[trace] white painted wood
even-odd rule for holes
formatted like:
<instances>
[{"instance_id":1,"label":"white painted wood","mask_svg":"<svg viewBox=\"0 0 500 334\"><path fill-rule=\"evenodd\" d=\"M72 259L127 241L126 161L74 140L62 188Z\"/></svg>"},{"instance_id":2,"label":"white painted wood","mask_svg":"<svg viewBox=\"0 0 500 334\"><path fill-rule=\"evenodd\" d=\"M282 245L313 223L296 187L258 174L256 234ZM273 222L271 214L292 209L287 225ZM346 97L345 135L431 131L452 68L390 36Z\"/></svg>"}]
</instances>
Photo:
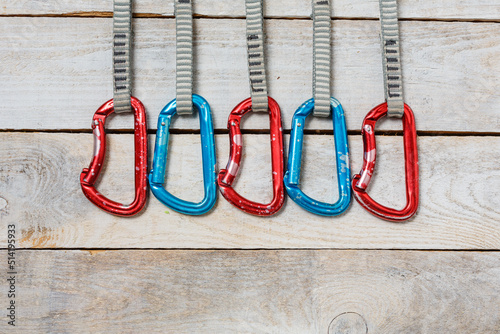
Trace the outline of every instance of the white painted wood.
<instances>
[{"instance_id":1,"label":"white painted wood","mask_svg":"<svg viewBox=\"0 0 500 334\"><path fill-rule=\"evenodd\" d=\"M453 250L500 250L500 204L499 137L419 137L421 201L417 217L406 223L390 223L376 219L354 202L344 215L332 219L309 214L289 200L279 215L265 219L241 213L220 196L214 211L201 217L182 216L162 205L151 195L144 211L133 219L119 218L100 211L83 196L78 180L81 169L88 166L92 153L92 134L2 132L0 136L0 248L6 248L7 224L16 223L21 248L63 248L59 250L18 250L18 325L14 330L1 321L0 332L19 333L63 332L74 333L366 333L497 333L500 326L499 292L500 266L498 252L461 252ZM97 107L111 97L111 1L91 0L82 1L0 0L0 125L0 129L61 130L90 129L90 120ZM500 103L500 7L491 0L399 1L401 19L420 19L401 22L403 69L407 102L415 112L419 131L498 132ZM195 14L219 19L195 19L195 90L211 102L216 129L224 129L229 111L248 94L243 1L194 1ZM343 103L349 130L359 130L364 114L383 100L378 21L378 8L378 0L334 0L332 9L333 23L333 95ZM265 6L266 22L270 94L281 104L285 130L289 126L294 109L311 96L312 41L310 0L266 0ZM134 92L147 106L150 129L155 129L158 112L174 95L174 19L153 16L173 16L173 1L134 1L137 18L134 22L135 46ZM167 188L184 199L196 201L202 198L200 145L198 135L172 135ZM337 200L332 136L308 135L304 147L302 186L306 193L325 202ZM402 137L378 136L377 171L369 190L371 195L386 205L404 206ZM263 201L271 199L269 139L267 135L244 135L245 148L241 173L234 187L252 200ZM133 196L133 135L110 135L108 157L98 189L117 201L130 201ZM359 171L362 157L361 136L350 136L352 173ZM228 136L216 137L219 169L225 166L228 154ZM264 115L252 115L244 121L244 129L264 129L269 126ZM276 251L222 250L206 251L202 248L310 248L319 250ZM131 129L132 116L111 118L109 129ZM198 129L196 117L175 119L174 129ZM308 129L331 129L331 120L309 120ZM90 16L92 18L1 17L5 15L67 16ZM379 129L401 129L400 121L382 121ZM447 251L396 251L388 249L438 249ZM140 250L144 248L187 248L195 250ZM129 250L103 251L94 248L124 248ZM320 250L324 248L364 249L368 250ZM150 136L150 159L152 155L154 136ZM439 22L445 20L494 22ZM4 293L0 305L7 306ZM90 248L85 251L64 248Z\"/></svg>"},{"instance_id":2,"label":"white painted wood","mask_svg":"<svg viewBox=\"0 0 500 334\"><path fill-rule=\"evenodd\" d=\"M342 251L91 251L30 251L18 251L20 273L17 285L18 325L15 329L7 328L5 318L0 325L3 333L231 333L328 334L367 333L346 331L350 328L367 328L369 333L397 334L402 333L497 333L500 326L500 313L498 299L500 292L500 261L498 252Z\"/></svg>"},{"instance_id":3,"label":"white painted wood","mask_svg":"<svg viewBox=\"0 0 500 334\"><path fill-rule=\"evenodd\" d=\"M404 18L424 18L461 19L485 19L498 20L500 16L500 8L490 0L444 0L440 1L410 0L398 0L400 16ZM50 14L73 14L93 12L112 12L112 1L90 0L76 2L68 0L45 1L37 0L19 0L15 1L1 0L0 5L0 14L33 14L37 15ZM334 0L332 4L332 17L342 17L378 18L378 0ZM265 0L264 5L264 14L268 17L308 17L311 13L311 6L310 1L296 0ZM199 15L216 16L235 16L240 17L245 16L244 1L230 1L196 0L194 4L194 13ZM134 13L147 13L173 16L174 12L173 0L164 1L148 0L134 1Z\"/></svg>"},{"instance_id":4,"label":"white painted wood","mask_svg":"<svg viewBox=\"0 0 500 334\"><path fill-rule=\"evenodd\" d=\"M0 129L88 129L93 112L112 96L111 55L111 18L19 18L1 18L0 31L0 83L2 98ZM499 129L500 87L500 24L491 23L437 22L411 22L401 22L403 71L406 101L415 111L418 130L435 131L495 132ZM234 106L249 95L246 61L244 20L195 20L195 91L205 97L212 106L216 129L226 128L227 116ZM349 130L359 130L363 118L369 110L383 101L383 90L378 21L335 21L333 25L333 94L344 105ZM312 23L308 20L267 20L266 25L269 92L282 107L284 128L289 128L294 110L312 95ZM162 107L174 97L175 32L173 19L135 19L134 82L133 93L143 101L148 111L150 129L155 129L157 116ZM175 121L174 128L198 128L198 122L184 117ZM246 128L268 128L265 116L244 122ZM331 121L315 119L308 124L310 129L332 129ZM115 128L132 128L131 118L119 116L111 125ZM381 129L401 129L400 121L388 121L381 124Z\"/></svg>"},{"instance_id":5,"label":"white painted wood","mask_svg":"<svg viewBox=\"0 0 500 334\"><path fill-rule=\"evenodd\" d=\"M1 133L0 138L0 214L4 223L0 227L0 248L6 245L6 224L12 222L19 224L19 239L22 247L49 248L310 248L500 249L500 188L499 151L491 149L500 145L499 137L419 137L420 185L420 207L415 218L406 223L393 223L380 220L371 215L354 202L344 215L334 218L322 217L307 213L289 199L280 214L267 218L251 216L236 209L220 196L213 211L201 217L181 215L165 207L151 195L143 213L133 218L115 217L98 209L86 199L80 189L79 180L81 169L88 166L92 153L92 136L88 134L41 134ZM168 189L181 198L192 201L201 199L203 190L199 139L198 135L172 135L168 173ZM401 137L379 136L378 141L377 169L369 193L383 204L399 207L404 206L404 169ZM334 202L337 192L333 167L333 141L331 136L311 136L306 136L302 179L304 191L319 200ZM235 189L251 199L263 202L271 198L271 181L269 137L265 135L244 135L245 148L242 167ZM109 135L109 159L98 189L112 199L127 202L133 199L133 135ZM360 171L362 159L361 136L350 136L352 173ZM218 168L225 167L228 155L228 138L224 135L217 135Z\"/></svg>"}]
</instances>

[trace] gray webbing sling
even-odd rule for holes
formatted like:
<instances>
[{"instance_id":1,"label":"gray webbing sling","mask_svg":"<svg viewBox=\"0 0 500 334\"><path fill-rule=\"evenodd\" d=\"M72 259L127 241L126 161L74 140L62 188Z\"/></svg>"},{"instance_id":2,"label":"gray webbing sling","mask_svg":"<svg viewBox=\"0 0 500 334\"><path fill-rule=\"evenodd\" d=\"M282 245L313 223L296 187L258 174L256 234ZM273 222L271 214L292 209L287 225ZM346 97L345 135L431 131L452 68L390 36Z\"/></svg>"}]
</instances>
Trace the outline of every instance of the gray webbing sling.
<instances>
[{"instance_id":1,"label":"gray webbing sling","mask_svg":"<svg viewBox=\"0 0 500 334\"><path fill-rule=\"evenodd\" d=\"M262 0L246 0L246 21L247 45L248 65L251 93L252 107L252 111L257 112L268 112L268 97L265 67L265 62L263 42L264 38L263 27L263 19Z\"/></svg>"},{"instance_id":2,"label":"gray webbing sling","mask_svg":"<svg viewBox=\"0 0 500 334\"><path fill-rule=\"evenodd\" d=\"M131 43L131 29L132 7L131 0L114 0L113 13L113 67L114 81L113 98L114 112L117 113L131 112L131 95L130 74L131 61L130 57Z\"/></svg>"},{"instance_id":3,"label":"gray webbing sling","mask_svg":"<svg viewBox=\"0 0 500 334\"><path fill-rule=\"evenodd\" d=\"M400 42L398 22L398 11L397 0L379 0L381 31L381 40L383 52L383 68L385 95L388 106L387 117L395 117L399 118L403 117L404 110L403 89L400 55Z\"/></svg>"},{"instance_id":4,"label":"gray webbing sling","mask_svg":"<svg viewBox=\"0 0 500 334\"><path fill-rule=\"evenodd\" d=\"M177 114L193 114L192 96L193 86L192 78L193 72L193 44L192 46L193 34L192 5L191 0L175 0L176 34L176 106Z\"/></svg>"},{"instance_id":5,"label":"gray webbing sling","mask_svg":"<svg viewBox=\"0 0 500 334\"><path fill-rule=\"evenodd\" d=\"M330 45L331 35L331 28L330 7L329 0L313 0L313 62L313 91L314 103L313 116L328 117L330 114L330 97L331 69L331 49Z\"/></svg>"}]
</instances>

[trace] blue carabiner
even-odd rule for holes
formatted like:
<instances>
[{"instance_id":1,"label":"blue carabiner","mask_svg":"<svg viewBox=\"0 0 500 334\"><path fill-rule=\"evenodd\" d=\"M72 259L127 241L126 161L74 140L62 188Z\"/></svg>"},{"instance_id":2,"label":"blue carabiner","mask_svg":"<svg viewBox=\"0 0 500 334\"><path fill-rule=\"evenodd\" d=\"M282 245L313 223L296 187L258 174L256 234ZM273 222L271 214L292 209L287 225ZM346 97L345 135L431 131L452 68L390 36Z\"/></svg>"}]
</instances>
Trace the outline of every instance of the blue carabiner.
<instances>
[{"instance_id":1,"label":"blue carabiner","mask_svg":"<svg viewBox=\"0 0 500 334\"><path fill-rule=\"evenodd\" d=\"M201 96L193 94L193 105L199 114L202 151L203 174L204 186L204 198L200 203L189 202L174 196L163 187L165 180L165 168L167 160L168 151L169 131L172 116L176 114L176 98L165 106L159 114L153 162L153 167L149 175L150 188L157 199L165 205L172 209L181 213L192 215L201 215L211 210L215 203L217 195L216 170L216 158L214 136L211 112L208 102Z\"/></svg>"},{"instance_id":2,"label":"blue carabiner","mask_svg":"<svg viewBox=\"0 0 500 334\"><path fill-rule=\"evenodd\" d=\"M293 116L290 140L287 170L284 177L284 183L288 194L291 199L306 210L319 215L328 216L335 216L344 212L349 206L351 199L351 187L347 133L343 108L335 98L331 97L330 103L332 114L336 155L337 175L339 194L339 198L337 202L332 204L317 201L304 194L299 187L303 141L304 126L306 117L314 110L314 99L311 98L299 107Z\"/></svg>"}]
</instances>

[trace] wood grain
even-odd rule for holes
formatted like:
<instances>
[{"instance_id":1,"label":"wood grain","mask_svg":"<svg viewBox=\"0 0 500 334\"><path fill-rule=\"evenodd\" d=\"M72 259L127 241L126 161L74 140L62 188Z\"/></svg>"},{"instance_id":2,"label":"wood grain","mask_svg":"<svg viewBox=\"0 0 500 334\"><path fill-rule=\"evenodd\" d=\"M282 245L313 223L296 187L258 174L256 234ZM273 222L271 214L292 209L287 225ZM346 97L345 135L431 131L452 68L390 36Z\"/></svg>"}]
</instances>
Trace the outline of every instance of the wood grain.
<instances>
[{"instance_id":1,"label":"wood grain","mask_svg":"<svg viewBox=\"0 0 500 334\"><path fill-rule=\"evenodd\" d=\"M79 183L81 169L88 166L92 153L92 136L88 134L39 134L1 133L0 138L0 198L2 221L19 223L21 247L40 248L307 248L434 249L498 249L500 245L500 172L498 168L499 152L490 148L500 146L500 137L420 137L418 142L420 169L420 206L416 217L407 223L396 224L377 219L354 202L344 215L334 218L320 217L304 211L289 199L280 213L270 218L250 216L234 208L220 196L213 211L201 217L181 215L165 207L152 196L142 214L129 219L112 216L93 206L82 194ZM173 135L169 151L167 189L181 198L192 201L201 200L203 193L199 135ZM305 141L302 181L304 191L319 200L332 202L337 198L336 177L334 169L332 136L308 135ZM404 169L401 137L379 136L376 174L368 192L384 204L399 207L404 205ZM241 172L234 189L253 200L265 202L272 198L269 144L268 135L244 135L244 154ZM109 135L108 159L98 190L113 199L125 202L133 199L133 135ZM350 136L351 173L359 171L362 161L362 145L360 136ZM219 168L225 167L228 155L228 137L220 134L216 139ZM0 248L6 245L5 223L0 229ZM154 147L150 136L150 152Z\"/></svg>"},{"instance_id":2,"label":"wood grain","mask_svg":"<svg viewBox=\"0 0 500 334\"><path fill-rule=\"evenodd\" d=\"M0 221L0 248L6 249L7 224L16 223L19 247L16 254L18 323L15 329L0 321L0 333L331 333L498 333L500 326L500 151L499 123L500 97L500 7L493 0L399 0L405 99L415 112L418 130L442 135L418 138L420 169L420 207L416 217L407 223L395 224L376 219L354 202L341 217L327 218L309 214L288 199L282 212L268 219L243 214L220 197L213 211L201 217L182 216L159 203L151 194L143 213L127 220L101 212L83 196L78 180L82 168L88 166L92 152L92 134L72 133L90 129L90 120L97 107L111 97L111 0L0 1L0 97ZM210 101L216 129L225 129L229 111L248 95L243 1L195 0L195 91ZM336 0L332 2L333 32L333 95L343 103L349 130L359 130L364 114L383 100L377 0ZM266 49L270 94L281 104L285 130L289 128L294 110L311 95L312 59L312 30L310 0L267 0L265 6L267 40ZM134 0L134 52L134 93L146 104L150 129L155 130L158 111L175 96L173 0L166 1ZM202 198L201 155L199 135L172 135L169 153L167 189L184 199L196 201ZM320 200L333 202L337 195L332 135L307 135L305 142L301 181L304 192ZM404 172L401 136L377 136L377 166L369 193L385 205L404 206ZM234 187L252 200L265 201L271 198L269 139L266 135L245 135L242 170ZM112 133L99 191L125 203L133 198L133 135ZM359 170L363 153L360 136L350 136L351 174ZM218 168L224 167L228 156L228 136L216 136ZM244 120L244 129L268 129L268 119L262 115L252 115ZM111 118L108 129L132 129L131 115ZM196 116L175 119L173 129L199 129ZM332 129L331 120L310 119L306 128L313 130ZM383 120L378 128L385 130L401 130L399 121ZM446 136L451 132L484 133L479 137ZM1 292L0 307L7 307L6 294ZM0 288L7 292L5 273ZM152 158L154 136L149 137ZM48 130L62 133L36 133Z\"/></svg>"},{"instance_id":3,"label":"wood grain","mask_svg":"<svg viewBox=\"0 0 500 334\"><path fill-rule=\"evenodd\" d=\"M3 18L0 27L0 78L3 96L1 129L88 129L92 115L98 107L112 96L111 55L111 19L73 18L9 18ZM500 124L497 115L500 105L500 40L500 24L489 23L439 22L412 22L401 22L402 54L406 101L415 112L418 131L497 132ZM195 91L205 97L212 106L215 129L225 129L230 110L249 95L243 20L204 19L195 21ZM378 21L334 21L332 94L341 101L346 112L348 130L359 130L365 114L384 100ZM266 25L269 92L281 105L284 127L289 128L294 110L312 95L312 22L300 20L267 20ZM148 128L155 129L158 112L175 96L174 37L174 19L169 19L135 19L134 82L133 93L144 102L149 116ZM267 117L252 117L244 122L247 129L266 129L268 125ZM200 126L195 118L183 117L174 122L173 128L196 129ZM309 129L332 129L331 121L314 119L309 122ZM110 128L132 128L132 121L127 117L117 117ZM401 129L400 121L388 121L381 124L380 129Z\"/></svg>"},{"instance_id":4,"label":"wood grain","mask_svg":"<svg viewBox=\"0 0 500 334\"><path fill-rule=\"evenodd\" d=\"M344 328L358 327L363 320L369 333L497 333L500 326L500 261L498 252L346 251L106 251L30 251L18 251L19 266L22 272L18 281L18 327L7 331L5 321L0 327L10 333L284 333L302 334L307 333L349 333L335 326L340 316Z\"/></svg>"},{"instance_id":5,"label":"wood grain","mask_svg":"<svg viewBox=\"0 0 500 334\"><path fill-rule=\"evenodd\" d=\"M428 19L432 18L451 19L485 19L498 20L500 16L500 8L489 0L461 0L423 1L399 0L399 11L401 18L423 18ZM0 14L6 14L13 15L74 14L102 12L112 12L112 1L90 0L76 2L69 0L45 1L18 0L1 3ZM378 0L334 0L332 4L332 17L338 17L379 18ZM264 14L268 17L309 17L311 13L311 5L309 1L295 0L269 0L264 2ZM244 1L230 1L196 0L194 4L194 13L199 15L212 16L232 16L243 17L245 14ZM166 1L142 0L134 2L134 12L157 14L170 16L174 15L173 0Z\"/></svg>"}]
</instances>

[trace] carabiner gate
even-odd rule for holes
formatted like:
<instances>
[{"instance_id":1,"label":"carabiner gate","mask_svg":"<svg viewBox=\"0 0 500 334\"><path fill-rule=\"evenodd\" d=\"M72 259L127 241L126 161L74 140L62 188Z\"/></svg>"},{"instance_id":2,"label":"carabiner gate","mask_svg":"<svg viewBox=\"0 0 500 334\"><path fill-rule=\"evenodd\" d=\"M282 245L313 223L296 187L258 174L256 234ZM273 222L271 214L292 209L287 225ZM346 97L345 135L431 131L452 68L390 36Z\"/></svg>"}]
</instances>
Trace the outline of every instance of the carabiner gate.
<instances>
[{"instance_id":1,"label":"carabiner gate","mask_svg":"<svg viewBox=\"0 0 500 334\"><path fill-rule=\"evenodd\" d=\"M245 199L232 188L232 184L238 172L241 160L242 150L242 138L240 126L240 122L242 117L251 110L252 106L251 97L239 103L232 111L228 120L228 126L230 138L230 159L226 168L219 171L218 182L222 195L233 205L248 213L263 216L269 216L279 211L284 203L283 172L283 147L281 117L281 112L279 106L275 100L268 96L270 125L272 170L273 190L273 200L268 204L264 204L258 203Z\"/></svg>"},{"instance_id":2,"label":"carabiner gate","mask_svg":"<svg viewBox=\"0 0 500 334\"><path fill-rule=\"evenodd\" d=\"M130 205L126 205L110 200L101 194L96 190L94 185L100 173L104 162L106 149L106 143L105 122L107 117L114 112L113 99L109 100L100 107L94 115L92 125L94 137L94 156L88 168L83 169L80 177L80 181L83 192L88 199L97 206L107 212L120 216L129 216L134 215L140 211L145 205L147 194L147 140L146 117L144 106L137 98L131 96L131 105L134 111L135 174L135 199Z\"/></svg>"},{"instance_id":3,"label":"carabiner gate","mask_svg":"<svg viewBox=\"0 0 500 334\"><path fill-rule=\"evenodd\" d=\"M217 195L216 174L216 158L213 127L210 107L207 101L199 95L192 94L193 106L199 113L200 128L202 151L203 172L204 186L204 197L202 201L198 203L189 202L174 196L163 187L165 180L165 167L167 162L168 150L169 132L172 116L176 114L177 110L176 99L167 104L160 113L158 120L158 126L155 145L153 164L153 168L150 172L149 181L151 189L156 198L165 205L178 212L193 215L200 215L209 211L215 204Z\"/></svg>"},{"instance_id":4,"label":"carabiner gate","mask_svg":"<svg viewBox=\"0 0 500 334\"><path fill-rule=\"evenodd\" d=\"M364 152L363 166L359 174L354 175L353 180L353 189L355 198L362 206L373 214L381 218L391 221L400 221L407 220L415 214L418 206L418 167L417 140L414 116L412 111L408 105L404 104L404 114L402 119L403 125L406 194L407 203L404 209L398 210L386 207L376 202L365 192L370 182L375 165L376 155L375 126L376 122L387 114L387 103L382 103L371 110L364 119L362 129Z\"/></svg>"},{"instance_id":5,"label":"carabiner gate","mask_svg":"<svg viewBox=\"0 0 500 334\"><path fill-rule=\"evenodd\" d=\"M304 194L299 187L301 166L301 161L303 142L304 125L307 117L314 109L314 99L310 99L300 106L293 116L290 140L287 171L285 173L284 182L287 192L291 199L303 208L315 214L326 216L332 216L339 215L347 209L351 200L351 188L347 134L343 109L339 102L335 98L331 97L330 102L333 124L336 155L337 174L339 198L335 204L326 203L315 200Z\"/></svg>"}]
</instances>

